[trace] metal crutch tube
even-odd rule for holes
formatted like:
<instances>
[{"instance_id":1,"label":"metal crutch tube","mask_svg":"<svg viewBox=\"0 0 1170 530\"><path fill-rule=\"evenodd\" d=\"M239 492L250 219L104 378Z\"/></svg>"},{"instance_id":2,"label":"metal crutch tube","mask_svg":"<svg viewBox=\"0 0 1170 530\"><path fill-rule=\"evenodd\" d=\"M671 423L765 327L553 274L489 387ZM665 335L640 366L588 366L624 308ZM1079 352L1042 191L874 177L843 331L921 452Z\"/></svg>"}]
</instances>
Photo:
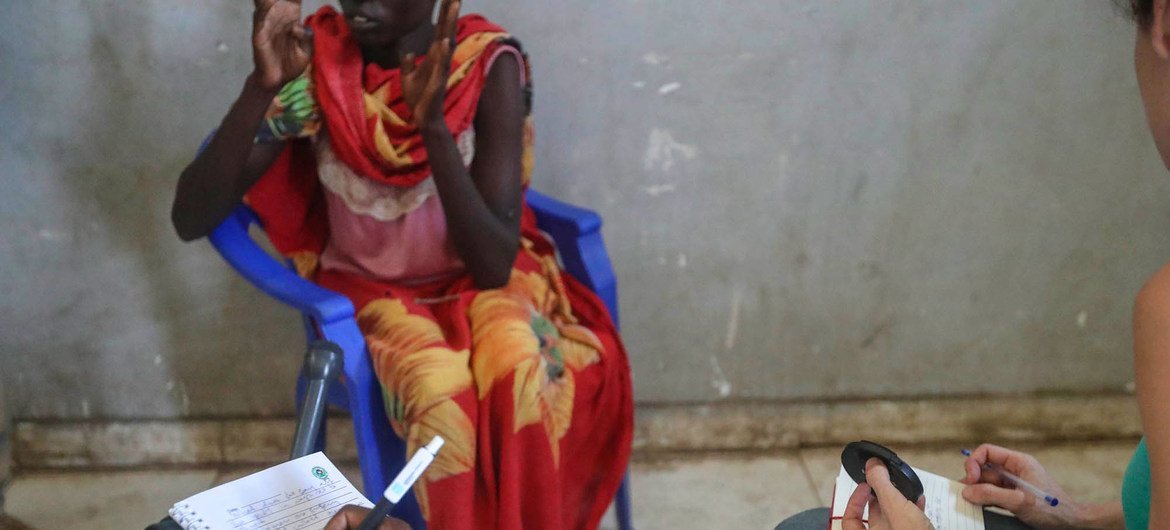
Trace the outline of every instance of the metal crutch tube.
<instances>
[{"instance_id":1,"label":"metal crutch tube","mask_svg":"<svg viewBox=\"0 0 1170 530\"><path fill-rule=\"evenodd\" d=\"M306 388L290 455L290 460L310 454L326 420L327 397L330 386L335 383L342 372L343 364L343 352L341 346L329 341L320 340L310 343L304 359L303 373L306 380Z\"/></svg>"}]
</instances>

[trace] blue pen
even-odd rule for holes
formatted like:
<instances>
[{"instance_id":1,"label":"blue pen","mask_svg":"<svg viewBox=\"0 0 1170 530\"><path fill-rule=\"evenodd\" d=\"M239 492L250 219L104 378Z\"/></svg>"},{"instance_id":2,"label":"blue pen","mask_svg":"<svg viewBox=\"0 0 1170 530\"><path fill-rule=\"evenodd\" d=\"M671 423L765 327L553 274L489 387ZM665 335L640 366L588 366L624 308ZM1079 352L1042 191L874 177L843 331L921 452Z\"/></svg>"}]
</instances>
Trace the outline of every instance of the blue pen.
<instances>
[{"instance_id":1,"label":"blue pen","mask_svg":"<svg viewBox=\"0 0 1170 530\"><path fill-rule=\"evenodd\" d=\"M996 473L1010 482L1018 488L1027 491L1051 506L1054 507L1059 504L1059 500L1055 497L1045 492L1036 486L1026 481L995 463L989 462L984 462L982 466L985 469ZM971 451L967 449L962 449L962 454L966 456L971 456Z\"/></svg>"}]
</instances>

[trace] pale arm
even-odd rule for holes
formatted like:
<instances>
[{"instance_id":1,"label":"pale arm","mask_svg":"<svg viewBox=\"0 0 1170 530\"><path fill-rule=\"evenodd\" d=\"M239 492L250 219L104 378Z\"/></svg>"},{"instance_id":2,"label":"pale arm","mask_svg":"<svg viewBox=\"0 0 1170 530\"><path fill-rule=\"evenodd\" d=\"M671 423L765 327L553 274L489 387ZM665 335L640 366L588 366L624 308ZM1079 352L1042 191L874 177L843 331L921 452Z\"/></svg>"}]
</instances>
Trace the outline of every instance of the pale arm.
<instances>
[{"instance_id":1,"label":"pale arm","mask_svg":"<svg viewBox=\"0 0 1170 530\"><path fill-rule=\"evenodd\" d=\"M1156 274L1139 293L1134 310L1134 336L1136 384L1143 429L1147 439L1151 470L1151 506L1149 528L1170 528L1170 264Z\"/></svg>"}]
</instances>

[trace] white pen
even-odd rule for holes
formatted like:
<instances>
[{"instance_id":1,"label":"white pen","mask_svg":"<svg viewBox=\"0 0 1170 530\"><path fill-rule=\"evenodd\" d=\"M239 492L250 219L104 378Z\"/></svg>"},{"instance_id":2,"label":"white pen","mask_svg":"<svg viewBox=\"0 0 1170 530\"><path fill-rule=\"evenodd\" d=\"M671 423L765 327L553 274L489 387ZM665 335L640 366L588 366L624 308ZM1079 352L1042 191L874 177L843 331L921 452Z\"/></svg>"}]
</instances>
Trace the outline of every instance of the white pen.
<instances>
[{"instance_id":1,"label":"white pen","mask_svg":"<svg viewBox=\"0 0 1170 530\"><path fill-rule=\"evenodd\" d=\"M362 521L356 530L376 530L392 509L401 499L433 461L444 442L443 437L435 436L431 442L416 453L385 490L373 509Z\"/></svg>"}]
</instances>

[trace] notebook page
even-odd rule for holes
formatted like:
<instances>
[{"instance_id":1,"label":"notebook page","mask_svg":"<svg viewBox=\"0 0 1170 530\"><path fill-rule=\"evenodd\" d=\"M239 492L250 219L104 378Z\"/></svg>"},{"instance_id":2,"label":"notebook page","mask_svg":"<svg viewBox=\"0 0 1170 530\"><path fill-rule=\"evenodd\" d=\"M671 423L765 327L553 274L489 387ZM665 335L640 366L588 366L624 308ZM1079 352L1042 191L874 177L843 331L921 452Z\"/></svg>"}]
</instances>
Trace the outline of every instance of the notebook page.
<instances>
[{"instance_id":1,"label":"notebook page","mask_svg":"<svg viewBox=\"0 0 1170 530\"><path fill-rule=\"evenodd\" d=\"M362 495L322 453L318 452L259 472L201 493L175 504L171 515L183 514L190 520L203 520L197 525L182 525L186 528L207 528L211 530L283 530L320 529L344 505L351 504L372 507L371 503Z\"/></svg>"},{"instance_id":2,"label":"notebook page","mask_svg":"<svg viewBox=\"0 0 1170 530\"><path fill-rule=\"evenodd\" d=\"M968 502L962 498L961 493L963 487L961 483L918 469L914 468L923 484L926 501L926 514L936 530L983 530L985 526L982 508ZM857 486L842 466L837 477L832 506L833 528L840 528L840 519L843 515L846 503ZM868 507L862 517L868 520Z\"/></svg>"},{"instance_id":3,"label":"notebook page","mask_svg":"<svg viewBox=\"0 0 1170 530\"><path fill-rule=\"evenodd\" d=\"M963 499L961 493L964 485L958 482L919 469L915 469L924 486L924 494L927 500L926 505L926 514L937 530L979 530L985 527L982 507L973 504Z\"/></svg>"},{"instance_id":4,"label":"notebook page","mask_svg":"<svg viewBox=\"0 0 1170 530\"><path fill-rule=\"evenodd\" d=\"M835 521L843 517L846 505L857 485L842 466L839 470L836 480L832 505L831 518ZM868 505L863 512L863 519L868 521Z\"/></svg>"}]
</instances>

